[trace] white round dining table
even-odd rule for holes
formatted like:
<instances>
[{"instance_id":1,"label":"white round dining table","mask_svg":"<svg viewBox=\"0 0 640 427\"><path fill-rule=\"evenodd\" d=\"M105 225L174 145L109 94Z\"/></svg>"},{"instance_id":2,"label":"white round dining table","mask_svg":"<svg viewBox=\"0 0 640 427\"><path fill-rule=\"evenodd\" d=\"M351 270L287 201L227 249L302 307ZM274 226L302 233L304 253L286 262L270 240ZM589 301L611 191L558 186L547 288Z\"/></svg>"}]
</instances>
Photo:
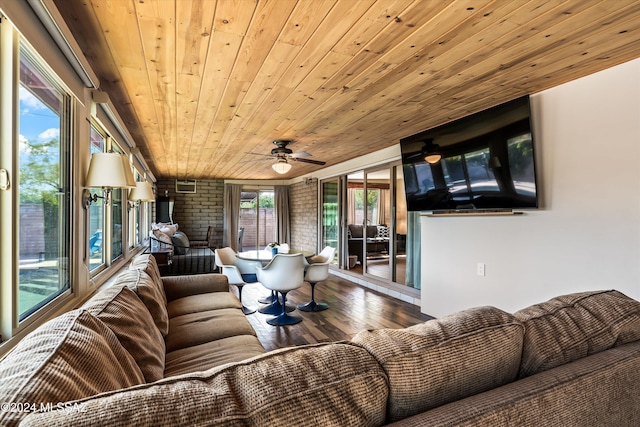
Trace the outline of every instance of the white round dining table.
<instances>
[{"instance_id":1,"label":"white round dining table","mask_svg":"<svg viewBox=\"0 0 640 427\"><path fill-rule=\"evenodd\" d=\"M238 253L237 257L244 260L259 261L265 264L269 262L274 258L271 252L266 250L250 250L248 251L243 251ZM290 250L287 254L296 254L300 253L306 258L314 255L314 253L309 251L299 250Z\"/></svg>"}]
</instances>

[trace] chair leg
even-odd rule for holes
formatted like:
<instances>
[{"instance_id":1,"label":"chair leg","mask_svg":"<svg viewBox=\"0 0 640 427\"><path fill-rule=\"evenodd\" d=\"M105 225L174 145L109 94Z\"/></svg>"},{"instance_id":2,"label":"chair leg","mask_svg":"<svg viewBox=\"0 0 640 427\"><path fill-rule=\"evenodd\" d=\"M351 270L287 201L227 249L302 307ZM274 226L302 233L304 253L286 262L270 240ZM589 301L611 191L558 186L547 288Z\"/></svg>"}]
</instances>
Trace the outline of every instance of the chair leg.
<instances>
[{"instance_id":1,"label":"chair leg","mask_svg":"<svg viewBox=\"0 0 640 427\"><path fill-rule=\"evenodd\" d=\"M273 304L278 298L278 294L275 292L277 291L271 291L271 293L267 296L259 299L258 302L262 304Z\"/></svg>"},{"instance_id":2,"label":"chair leg","mask_svg":"<svg viewBox=\"0 0 640 427\"><path fill-rule=\"evenodd\" d=\"M296 324L302 321L301 317L297 315L291 315L287 313L286 306L286 296L287 292L281 292L282 296L282 310L280 314L271 318L267 319L267 323L274 326L280 326L291 325Z\"/></svg>"},{"instance_id":3,"label":"chair leg","mask_svg":"<svg viewBox=\"0 0 640 427\"><path fill-rule=\"evenodd\" d=\"M247 315L255 313L256 310L255 309L251 309L245 306L244 305L242 302L242 293L243 285L236 285L238 289L238 292L239 300L242 306L242 310L245 315Z\"/></svg>"},{"instance_id":4,"label":"chair leg","mask_svg":"<svg viewBox=\"0 0 640 427\"><path fill-rule=\"evenodd\" d=\"M276 301L277 296L275 292L276 291L271 291L271 293L269 296L265 297L259 299L258 302L265 304L271 304Z\"/></svg>"},{"instance_id":5,"label":"chair leg","mask_svg":"<svg viewBox=\"0 0 640 427\"><path fill-rule=\"evenodd\" d=\"M308 303L298 305L297 308L302 311L309 312L316 312L325 310L329 308L327 303L319 302L318 304L315 300L315 288L316 282L309 282L311 287L311 299Z\"/></svg>"},{"instance_id":6,"label":"chair leg","mask_svg":"<svg viewBox=\"0 0 640 427\"><path fill-rule=\"evenodd\" d=\"M258 311L263 314L278 315L282 310L282 305L278 297L277 292L272 291L273 295L273 300L266 306L259 308ZM290 312L295 310L295 306L290 304L286 306L286 312Z\"/></svg>"}]
</instances>

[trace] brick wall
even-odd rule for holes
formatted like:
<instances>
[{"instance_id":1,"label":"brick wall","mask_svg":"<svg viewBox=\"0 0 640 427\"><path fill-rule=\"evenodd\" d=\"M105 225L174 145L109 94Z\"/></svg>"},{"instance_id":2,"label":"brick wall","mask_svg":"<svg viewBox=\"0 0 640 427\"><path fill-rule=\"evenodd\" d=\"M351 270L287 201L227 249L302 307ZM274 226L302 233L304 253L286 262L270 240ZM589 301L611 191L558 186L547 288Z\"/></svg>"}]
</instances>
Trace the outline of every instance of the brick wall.
<instances>
[{"instance_id":1,"label":"brick wall","mask_svg":"<svg viewBox=\"0 0 640 427\"><path fill-rule=\"evenodd\" d=\"M190 239L201 240L205 238L209 226L213 226L213 233L210 243L211 247L222 247L223 219L224 180L197 180L196 185L196 193L175 193L175 180L159 180L157 184L159 196L164 196L168 190L168 196L174 198L173 221L179 224L179 229L185 233ZM155 209L153 219L155 223Z\"/></svg>"},{"instance_id":2,"label":"brick wall","mask_svg":"<svg viewBox=\"0 0 640 427\"><path fill-rule=\"evenodd\" d=\"M223 219L223 206L224 184L223 180L197 181L195 194L175 192L175 180L159 180L157 184L159 196L164 196L168 190L168 196L174 198L174 205L173 220L180 225L180 230L184 231L190 239L199 240L204 238L209 224L215 228L211 242L211 247L222 247ZM317 179L312 179L309 183L301 182L292 185L290 194L291 212L291 247L311 251L317 251L317 196ZM155 222L155 209L152 217Z\"/></svg>"},{"instance_id":3,"label":"brick wall","mask_svg":"<svg viewBox=\"0 0 640 427\"><path fill-rule=\"evenodd\" d=\"M310 179L310 180L298 183L292 185L290 191L291 219L291 247L316 252L318 243L317 236L318 208L317 204L318 196L318 184L317 179Z\"/></svg>"}]
</instances>

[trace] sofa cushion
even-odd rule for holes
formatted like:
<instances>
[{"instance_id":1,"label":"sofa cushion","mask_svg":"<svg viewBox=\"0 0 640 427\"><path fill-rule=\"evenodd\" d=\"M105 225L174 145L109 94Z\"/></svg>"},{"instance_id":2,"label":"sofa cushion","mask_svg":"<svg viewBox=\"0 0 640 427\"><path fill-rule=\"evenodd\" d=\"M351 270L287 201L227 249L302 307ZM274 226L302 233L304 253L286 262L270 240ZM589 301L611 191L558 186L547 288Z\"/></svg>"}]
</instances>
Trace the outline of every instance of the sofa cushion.
<instances>
[{"instance_id":1,"label":"sofa cushion","mask_svg":"<svg viewBox=\"0 0 640 427\"><path fill-rule=\"evenodd\" d=\"M113 332L105 325L85 310L74 310L55 318L41 326L21 340L0 362L0 377L2 381L0 388L0 402L33 403L38 405L51 403L55 407L56 403L78 399L99 393L144 383L144 377L132 356L124 349ZM0 411L0 425L12 425L29 413L26 412Z\"/></svg>"},{"instance_id":2,"label":"sofa cushion","mask_svg":"<svg viewBox=\"0 0 640 427\"><path fill-rule=\"evenodd\" d=\"M240 361L263 354L265 350L256 336L252 335L237 335L181 349L168 353L166 356L165 377L206 370L225 364Z\"/></svg>"},{"instance_id":3,"label":"sofa cushion","mask_svg":"<svg viewBox=\"0 0 640 427\"><path fill-rule=\"evenodd\" d=\"M129 266L130 270L138 269L142 270L153 279L161 293L166 304L167 299L164 288L163 284L163 280L160 274L158 266L155 257L150 254L140 254L133 259Z\"/></svg>"},{"instance_id":4,"label":"sofa cushion","mask_svg":"<svg viewBox=\"0 0 640 427\"><path fill-rule=\"evenodd\" d=\"M152 382L164 377L165 359L165 342L146 307L133 291L126 286L113 286L99 293L86 303L83 308L99 319L113 331L122 345L133 357L140 368L147 382Z\"/></svg>"},{"instance_id":5,"label":"sofa cushion","mask_svg":"<svg viewBox=\"0 0 640 427\"><path fill-rule=\"evenodd\" d=\"M387 421L396 421L455 400L497 387L512 381L516 378L520 361L524 328L513 316L493 307L480 307L462 311L442 318L399 330L387 329L360 332L351 340L367 349L380 363L389 377L390 388Z\"/></svg>"},{"instance_id":6,"label":"sofa cushion","mask_svg":"<svg viewBox=\"0 0 640 427\"><path fill-rule=\"evenodd\" d=\"M84 413L66 411L32 414L25 420L26 425L37 426L45 425L49 427L75 425L87 420L94 426L135 425L169 426L184 425L203 425L301 426L310 425L333 426L379 426L384 422L387 391L386 376L374 359L363 349L344 343L336 343L302 347L294 347L270 352L256 358L203 372L169 378L123 391L108 393L81 401Z\"/></svg>"},{"instance_id":7,"label":"sofa cushion","mask_svg":"<svg viewBox=\"0 0 640 427\"><path fill-rule=\"evenodd\" d=\"M229 308L187 314L170 319L170 333L166 338L166 348L168 352L220 339L238 335L255 335L255 332L246 318L241 309Z\"/></svg>"},{"instance_id":8,"label":"sofa cushion","mask_svg":"<svg viewBox=\"0 0 640 427\"><path fill-rule=\"evenodd\" d=\"M167 307L167 311L170 319L176 317L186 314L215 310L226 308L234 308L241 309L242 305L236 296L228 292L215 292L207 294L199 294L180 298L170 302Z\"/></svg>"},{"instance_id":9,"label":"sofa cushion","mask_svg":"<svg viewBox=\"0 0 640 427\"><path fill-rule=\"evenodd\" d=\"M162 282L168 303L178 299L190 296L220 292L229 293L229 286L227 277L221 274L214 273L202 274L171 276L162 277Z\"/></svg>"},{"instance_id":10,"label":"sofa cushion","mask_svg":"<svg viewBox=\"0 0 640 427\"><path fill-rule=\"evenodd\" d=\"M525 377L625 343L640 340L640 303L615 290L576 293L557 297L543 303L537 304L519 311L514 314L525 326L525 334L523 355L519 377Z\"/></svg>"},{"instance_id":11,"label":"sofa cushion","mask_svg":"<svg viewBox=\"0 0 640 427\"><path fill-rule=\"evenodd\" d=\"M120 274L116 280L116 285L125 285L135 292L140 299L144 304L151 315L158 329L163 336L167 336L169 326L167 310L166 309L166 298L161 289L154 280L142 270L136 269L130 269Z\"/></svg>"}]
</instances>

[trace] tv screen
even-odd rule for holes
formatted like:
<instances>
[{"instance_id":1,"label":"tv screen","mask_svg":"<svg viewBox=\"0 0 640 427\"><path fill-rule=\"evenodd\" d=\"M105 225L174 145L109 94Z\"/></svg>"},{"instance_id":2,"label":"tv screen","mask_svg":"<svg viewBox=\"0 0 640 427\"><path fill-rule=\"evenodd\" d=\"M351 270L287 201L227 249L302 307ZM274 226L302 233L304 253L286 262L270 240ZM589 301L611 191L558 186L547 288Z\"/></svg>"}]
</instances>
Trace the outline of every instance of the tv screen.
<instances>
[{"instance_id":1,"label":"tv screen","mask_svg":"<svg viewBox=\"0 0 640 427\"><path fill-rule=\"evenodd\" d=\"M400 140L408 211L443 211L502 210L537 207L536 175L534 153L534 140L532 131L529 96L525 96Z\"/></svg>"}]
</instances>

